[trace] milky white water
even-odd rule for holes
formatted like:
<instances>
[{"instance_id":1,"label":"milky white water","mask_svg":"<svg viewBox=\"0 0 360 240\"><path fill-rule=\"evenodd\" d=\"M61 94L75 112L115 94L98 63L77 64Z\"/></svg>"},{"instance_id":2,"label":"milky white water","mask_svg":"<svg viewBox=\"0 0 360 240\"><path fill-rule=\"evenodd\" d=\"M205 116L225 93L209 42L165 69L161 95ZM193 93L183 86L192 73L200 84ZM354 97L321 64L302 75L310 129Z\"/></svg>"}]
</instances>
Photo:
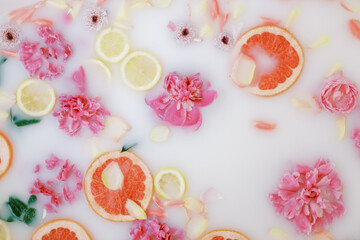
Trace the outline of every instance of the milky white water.
<instances>
[{"instance_id":1,"label":"milky white water","mask_svg":"<svg viewBox=\"0 0 360 240\"><path fill-rule=\"evenodd\" d=\"M181 74L201 73L201 78L211 81L213 89L218 90L218 99L210 106L202 109L204 123L197 132L172 127L170 139L164 143L156 143L149 140L150 129L162 123L143 100L148 94L155 96L161 89L161 83L150 93L135 92L126 87L119 77L119 64L110 65L114 75L113 85L108 85L100 70L87 68L92 96L102 96L102 102L113 114L122 116L133 128L120 143L115 144L108 140L102 142L103 147L109 150L119 149L123 144L139 142L134 151L145 160L153 173L164 167L175 167L181 170L187 178L188 186L187 195L198 197L201 191L214 186L222 195L224 199L208 206L209 218L209 230L219 228L231 228L242 232L252 239L269 239L268 230L274 227L284 229L293 239L302 240L308 238L296 234L294 226L276 214L267 197L268 193L274 190L284 171L290 169L298 162L312 164L321 156L334 162L344 185L344 199L347 211L341 219L336 219L330 229L336 239L360 239L360 157L350 138L350 131L355 125L360 127L359 110L347 118L347 132L344 141L337 142L338 133L336 117L325 112L316 115L302 111L293 107L290 100L295 97L303 97L317 92L325 75L336 62L341 62L346 76L360 84L360 41L351 36L348 26L348 19L360 17L344 11L337 2L317 0L284 1L262 0L243 1L246 7L240 19L244 24L244 30L260 24L259 15L281 19L283 24L293 6L300 6L301 14L290 29L304 47L323 35L328 35L332 38L328 46L310 51L305 49L305 68L298 81L291 89L276 97L266 98L252 96L234 85L229 78L229 64L230 54L216 49L211 39L185 47L177 45L167 27L169 20L180 22L186 20L186 4L184 0L175 0L169 9L146 9L134 10L131 15L131 23L134 27L129 33L132 50L147 50L154 54L163 64L163 79L168 72L175 71ZM83 137L68 138L59 128L55 118L47 115L40 124L19 129L7 123L0 128L11 138L14 148L14 159L12 168L0 181L0 203L5 202L11 194L24 198L34 178L32 170L36 163L42 162L52 153L75 162L84 172L92 161L89 142L85 140L91 135L84 131ZM56 28L61 29L74 46L74 54L67 64L67 70L63 77L52 82L58 94L75 91L69 77L87 58L96 56L93 45L96 34L84 29L78 17L73 25L64 27L59 10L48 9L39 11L40 16L50 16L58 21ZM81 192L78 202L62 207L57 215L48 215L47 220L55 218L71 218L83 224L95 239L128 239L129 223L112 223L101 218L93 212ZM9 60L2 68L3 79L1 85L1 90L15 91L18 84L29 76L18 60ZM38 225L29 227L21 223L10 223L14 240L28 239ZM7 12L30 2L18 0L0 0L0 16L3 23ZM262 120L277 123L277 129L272 132L262 132L252 126L253 120ZM170 210L168 223L184 228L186 218L182 211ZM110 11L111 21L120 1L110 0L104 7ZM33 28L26 24L23 29L25 37L31 39ZM93 1L88 1L87 6L93 5Z\"/></svg>"}]
</instances>

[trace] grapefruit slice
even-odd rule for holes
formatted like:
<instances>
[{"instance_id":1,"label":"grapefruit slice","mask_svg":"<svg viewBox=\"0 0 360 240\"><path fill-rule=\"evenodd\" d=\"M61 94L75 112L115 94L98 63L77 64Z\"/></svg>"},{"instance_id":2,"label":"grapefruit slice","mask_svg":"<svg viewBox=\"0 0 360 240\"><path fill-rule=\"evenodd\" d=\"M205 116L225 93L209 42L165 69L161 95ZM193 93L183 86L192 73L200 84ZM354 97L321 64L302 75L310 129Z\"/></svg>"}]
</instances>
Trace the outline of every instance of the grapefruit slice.
<instances>
[{"instance_id":1,"label":"grapefruit slice","mask_svg":"<svg viewBox=\"0 0 360 240\"><path fill-rule=\"evenodd\" d=\"M85 194L92 209L100 216L111 221L118 222L122 222L133 221L137 219L136 214L131 214L134 209L128 209L130 205L132 206L137 205L144 210L146 210L150 204L153 192L153 180L150 171L142 159L141 159L133 153L128 151L124 152L118 151L112 151L104 154L97 158L89 167L85 176L84 187ZM111 164L116 162L122 173L122 184L117 185L122 187L109 189L107 186L111 184L103 182L104 177L103 172ZM106 176L107 182L112 180L116 181L117 177Z\"/></svg>"},{"instance_id":2,"label":"grapefruit slice","mask_svg":"<svg viewBox=\"0 0 360 240\"><path fill-rule=\"evenodd\" d=\"M74 221L67 219L56 219L45 224L39 227L32 236L31 240L66 240L91 240L90 236L87 232L84 227L83 227L78 223Z\"/></svg>"},{"instance_id":3,"label":"grapefruit slice","mask_svg":"<svg viewBox=\"0 0 360 240\"><path fill-rule=\"evenodd\" d=\"M208 233L200 239L203 240L251 240L248 238L244 235L238 232L231 230L215 230Z\"/></svg>"},{"instance_id":4,"label":"grapefruit slice","mask_svg":"<svg viewBox=\"0 0 360 240\"><path fill-rule=\"evenodd\" d=\"M272 96L283 92L292 86L296 82L302 71L304 64L304 56L303 49L294 36L285 29L280 27L271 25L272 26L259 26L251 29L238 39L234 48L234 65L233 63L231 78L236 83L243 82L243 79L237 79L244 74L239 74L238 68L242 66L235 66L240 62L236 59L244 54L254 59L253 50L255 48L260 48L265 51L268 56L277 60L277 65L274 70L259 77L258 81L253 81L246 88L250 93L261 96Z\"/></svg>"},{"instance_id":5,"label":"grapefruit slice","mask_svg":"<svg viewBox=\"0 0 360 240\"><path fill-rule=\"evenodd\" d=\"M0 132L0 178L5 174L11 165L12 161L13 154L12 153L12 147L10 142L4 133Z\"/></svg>"}]
</instances>

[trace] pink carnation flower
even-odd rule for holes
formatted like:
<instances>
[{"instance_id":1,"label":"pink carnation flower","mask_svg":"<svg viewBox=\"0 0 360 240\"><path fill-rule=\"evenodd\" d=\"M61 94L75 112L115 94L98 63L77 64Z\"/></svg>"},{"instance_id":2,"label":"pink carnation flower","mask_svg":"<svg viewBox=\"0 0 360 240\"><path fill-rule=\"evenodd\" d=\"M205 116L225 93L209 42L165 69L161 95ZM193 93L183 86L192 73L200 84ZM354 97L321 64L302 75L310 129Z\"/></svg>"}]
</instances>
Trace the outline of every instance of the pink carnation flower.
<instances>
[{"instance_id":1,"label":"pink carnation flower","mask_svg":"<svg viewBox=\"0 0 360 240\"><path fill-rule=\"evenodd\" d=\"M145 221L136 221L134 222L135 226L131 229L130 234L131 240L183 240L184 238L184 232L181 230L174 228L169 227L166 223L160 222L157 218L153 218Z\"/></svg>"},{"instance_id":2,"label":"pink carnation flower","mask_svg":"<svg viewBox=\"0 0 360 240\"><path fill-rule=\"evenodd\" d=\"M62 75L66 66L64 64L72 54L72 49L71 47L59 32L54 31L51 27L40 27L38 31L38 35L44 40L44 44L36 43L31 43L26 41L21 43L19 53L20 59L23 63L25 67L28 71L31 77L38 75L40 79L53 79L58 77Z\"/></svg>"},{"instance_id":3,"label":"pink carnation flower","mask_svg":"<svg viewBox=\"0 0 360 240\"><path fill-rule=\"evenodd\" d=\"M325 229L332 221L334 217L339 217L344 214L343 189L341 181L334 170L334 165L327 160L319 159L314 167L308 166L296 165L294 172L285 174L278 187L276 193L268 195L277 213L281 214L290 221L295 223L298 231L308 234L316 231Z\"/></svg>"},{"instance_id":4,"label":"pink carnation flower","mask_svg":"<svg viewBox=\"0 0 360 240\"><path fill-rule=\"evenodd\" d=\"M58 110L54 111L53 116L58 117L59 124L59 128L65 131L68 135L72 136L78 134L83 126L88 126L91 131L95 134L104 129L105 116L111 115L99 102L99 98L92 99L86 96L82 95L78 95L74 96L70 95L62 95L58 97L59 106Z\"/></svg>"},{"instance_id":5,"label":"pink carnation flower","mask_svg":"<svg viewBox=\"0 0 360 240\"><path fill-rule=\"evenodd\" d=\"M359 98L359 89L355 83L343 77L342 73L338 73L327 78L322 88L320 95L319 101L321 108L325 109L331 113L338 114L347 114L352 112L355 108L358 102Z\"/></svg>"},{"instance_id":6,"label":"pink carnation flower","mask_svg":"<svg viewBox=\"0 0 360 240\"><path fill-rule=\"evenodd\" d=\"M146 102L162 120L166 121L175 126L191 126L195 125L197 130L201 126L202 120L202 116L199 108L206 106L212 103L217 96L216 90L208 90L208 86L204 88L203 83L199 78L200 74L198 73L192 76L188 76L181 78L175 73L171 73L165 78L164 89L168 92L161 95L157 98Z\"/></svg>"}]
</instances>

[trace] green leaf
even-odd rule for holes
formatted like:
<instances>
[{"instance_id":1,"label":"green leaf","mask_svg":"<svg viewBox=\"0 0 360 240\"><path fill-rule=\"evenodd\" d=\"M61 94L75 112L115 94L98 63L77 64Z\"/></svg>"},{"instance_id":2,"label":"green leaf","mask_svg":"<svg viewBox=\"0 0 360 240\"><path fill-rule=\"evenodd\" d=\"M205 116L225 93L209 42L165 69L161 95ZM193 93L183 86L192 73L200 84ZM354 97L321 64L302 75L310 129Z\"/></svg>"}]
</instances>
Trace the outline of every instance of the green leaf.
<instances>
[{"instance_id":1,"label":"green leaf","mask_svg":"<svg viewBox=\"0 0 360 240\"><path fill-rule=\"evenodd\" d=\"M37 199L36 195L31 195L29 198L27 203L29 206L35 203L36 203Z\"/></svg>"},{"instance_id":2,"label":"green leaf","mask_svg":"<svg viewBox=\"0 0 360 240\"><path fill-rule=\"evenodd\" d=\"M13 123L18 127L22 127L35 124L39 123L42 120L40 119L23 119L21 120L14 120Z\"/></svg>"},{"instance_id":3,"label":"green leaf","mask_svg":"<svg viewBox=\"0 0 360 240\"><path fill-rule=\"evenodd\" d=\"M12 216L10 216L6 219L4 220L7 222L14 222L15 220L16 219Z\"/></svg>"},{"instance_id":4,"label":"green leaf","mask_svg":"<svg viewBox=\"0 0 360 240\"><path fill-rule=\"evenodd\" d=\"M6 62L8 60L6 59L8 58L4 57L0 60L0 64L2 64Z\"/></svg>"},{"instance_id":5,"label":"green leaf","mask_svg":"<svg viewBox=\"0 0 360 240\"><path fill-rule=\"evenodd\" d=\"M23 222L28 225L32 223L36 216L36 209L32 208L29 208L29 210L28 208L24 214L23 218Z\"/></svg>"},{"instance_id":6,"label":"green leaf","mask_svg":"<svg viewBox=\"0 0 360 240\"><path fill-rule=\"evenodd\" d=\"M127 151L137 145L137 143L136 143L132 145L131 145L128 147L124 145L121 150L121 152L123 152Z\"/></svg>"},{"instance_id":7,"label":"green leaf","mask_svg":"<svg viewBox=\"0 0 360 240\"><path fill-rule=\"evenodd\" d=\"M10 197L8 202L6 204L8 207L13 216L14 216L20 220L24 211L26 211L28 207L27 206L25 203L18 199L13 197Z\"/></svg>"}]
</instances>

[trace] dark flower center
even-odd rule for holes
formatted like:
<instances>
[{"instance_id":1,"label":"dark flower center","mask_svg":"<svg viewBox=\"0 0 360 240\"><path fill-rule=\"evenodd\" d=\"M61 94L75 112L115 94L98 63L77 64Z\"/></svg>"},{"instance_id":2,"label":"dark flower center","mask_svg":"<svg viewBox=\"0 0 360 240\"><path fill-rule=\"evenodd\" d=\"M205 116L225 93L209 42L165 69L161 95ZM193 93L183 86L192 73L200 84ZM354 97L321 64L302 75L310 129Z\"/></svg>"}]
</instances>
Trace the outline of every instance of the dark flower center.
<instances>
[{"instance_id":1,"label":"dark flower center","mask_svg":"<svg viewBox=\"0 0 360 240\"><path fill-rule=\"evenodd\" d=\"M6 36L8 40L13 40L14 37L13 37L12 33L8 32L7 31Z\"/></svg>"},{"instance_id":2,"label":"dark flower center","mask_svg":"<svg viewBox=\"0 0 360 240\"><path fill-rule=\"evenodd\" d=\"M221 40L223 44L227 45L229 42L229 38L225 36L223 36Z\"/></svg>"},{"instance_id":3,"label":"dark flower center","mask_svg":"<svg viewBox=\"0 0 360 240\"><path fill-rule=\"evenodd\" d=\"M187 36L189 34L189 30L186 28L182 30L182 34L183 36Z\"/></svg>"},{"instance_id":4,"label":"dark flower center","mask_svg":"<svg viewBox=\"0 0 360 240\"><path fill-rule=\"evenodd\" d=\"M92 16L92 19L93 23L96 23L98 19L98 16L94 16L96 15Z\"/></svg>"}]
</instances>

